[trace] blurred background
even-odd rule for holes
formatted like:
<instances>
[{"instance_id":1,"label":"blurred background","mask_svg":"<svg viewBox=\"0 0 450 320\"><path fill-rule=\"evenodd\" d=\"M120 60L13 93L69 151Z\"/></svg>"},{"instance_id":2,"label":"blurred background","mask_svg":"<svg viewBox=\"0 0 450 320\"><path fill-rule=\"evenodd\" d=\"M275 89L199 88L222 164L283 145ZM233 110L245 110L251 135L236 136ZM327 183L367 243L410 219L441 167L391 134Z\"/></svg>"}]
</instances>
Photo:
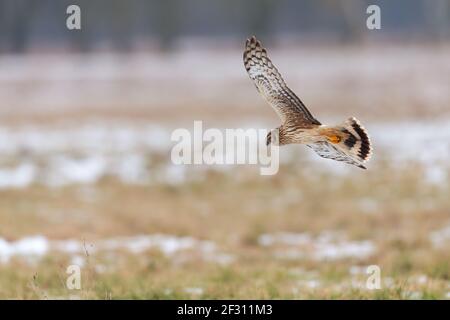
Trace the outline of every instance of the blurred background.
<instances>
[{"instance_id":1,"label":"blurred background","mask_svg":"<svg viewBox=\"0 0 450 320\"><path fill-rule=\"evenodd\" d=\"M0 0L0 275L0 298L151 298L337 298L450 299L450 206L449 191L450 111L450 1L274 0L219 1L193 0L140 1L98 0L60 1ZM170 160L172 130L182 127L193 131L193 120L203 120L203 127L272 129L280 124L276 115L255 90L243 67L242 53L245 40L253 34L261 40L286 81L322 123L338 123L351 116L359 118L370 133L375 152L366 171L320 158L304 146L287 146L280 149L281 167L276 176L259 176L259 166L176 166ZM65 286L67 265L78 264L82 271L82 289L70 290ZM73 3L81 7L81 30L66 29L66 8ZM381 268L381 290L371 290L366 287L366 267L373 264ZM366 8L373 3L381 8L381 30L368 30Z\"/></svg>"}]
</instances>

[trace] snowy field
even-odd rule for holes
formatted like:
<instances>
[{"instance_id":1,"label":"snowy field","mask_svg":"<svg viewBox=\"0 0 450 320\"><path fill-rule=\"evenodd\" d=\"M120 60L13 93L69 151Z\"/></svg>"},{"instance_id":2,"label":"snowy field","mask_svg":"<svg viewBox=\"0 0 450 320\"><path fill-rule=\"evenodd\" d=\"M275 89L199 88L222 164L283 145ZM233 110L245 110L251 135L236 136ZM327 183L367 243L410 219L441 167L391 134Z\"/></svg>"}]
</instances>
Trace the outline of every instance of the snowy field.
<instances>
[{"instance_id":1,"label":"snowy field","mask_svg":"<svg viewBox=\"0 0 450 320\"><path fill-rule=\"evenodd\" d=\"M178 142L170 140L173 129L154 124L136 125L129 123L91 123L82 125L63 124L53 128L33 126L14 128L0 127L0 188L26 188L33 184L41 184L47 186L60 186L74 184L94 184L106 177L114 177L126 184L177 184L199 175L206 170L224 170L232 175L239 165L231 165L231 169L219 165L204 166L174 165L170 158L170 150ZM371 123L367 125L375 151L369 167L376 167L379 161L387 161L394 166L401 167L408 163L419 164L425 169L425 181L441 185L448 183L450 144L450 120L441 119L432 121L418 121L383 123ZM282 163L306 162L317 170L325 170L330 174L352 174L354 168L343 164L321 159L308 149L301 146L290 146L281 149L280 159ZM254 129L267 129L268 125L257 124ZM247 146L248 150L242 149L238 152L249 153L254 149ZM258 140L252 139L249 144L257 144ZM192 132L192 124L186 128ZM159 163L155 164L155 157L159 159ZM247 123L244 128L251 128Z\"/></svg>"},{"instance_id":2,"label":"snowy field","mask_svg":"<svg viewBox=\"0 0 450 320\"><path fill-rule=\"evenodd\" d=\"M285 146L280 149L280 170L275 176L260 176L258 165L176 165L171 162L171 134L175 128L193 129L193 120L204 120L204 128L272 129L279 124L274 112L262 101L244 71L239 47L205 48L186 47L168 56L156 53L125 55L98 54L89 56L65 55L0 56L0 275L0 298L8 298L282 298L374 298L419 299L450 298L450 182L450 91L450 47L388 46L381 51L375 47L304 47L272 44L271 56L294 91L298 93L318 119L325 123L338 123L351 116L359 118L369 133L375 151L366 171L320 157L304 146ZM82 267L82 290L74 292L64 286L66 267L74 264ZM367 266L380 266L382 288L374 291L366 289Z\"/></svg>"},{"instance_id":3,"label":"snowy field","mask_svg":"<svg viewBox=\"0 0 450 320\"><path fill-rule=\"evenodd\" d=\"M366 171L318 157L305 146L282 147L280 151L281 165L279 173L269 179L285 185L280 189L262 179L256 166L228 165L213 166L175 165L170 160L172 126L107 121L77 124L1 126L0 131L0 191L4 200L0 217L4 237L0 236L0 270L13 270L19 265L23 284L32 281L34 290L17 292L17 297L62 298L102 298L95 288L75 294L45 280L29 280L33 273L45 273L41 268L61 273L61 265L76 265L96 275L96 283L120 274L126 277L127 265L136 259L156 262L162 259L176 275L149 273L163 279L155 288L150 281L143 293L134 293L141 297L223 297L208 280L196 277L179 287L175 280L192 274L200 264L206 274L226 270L246 274L251 268L268 273L263 286L270 286L277 268L286 268L286 277L296 279L283 282L274 297L328 297L327 292L344 297L374 297L365 287L366 267L376 263L389 270L383 280L384 291L378 297L403 298L448 297L450 284L433 276L433 268L443 269L438 277L446 277L447 255L443 254L450 244L449 163L450 140L449 121L443 119L430 121L372 122L367 123L375 151ZM437 267L415 267L400 276L389 266L399 264L394 259L406 259L392 245L398 241L405 242L412 252L417 240L431 263L437 259ZM117 290L115 283L107 285L109 294L115 297L130 297L131 283L124 279ZM264 291L259 285L247 284L237 296L244 298ZM246 254L255 255L262 265L271 259L270 272L247 262ZM344 273L337 280L328 279L331 265ZM332 195L330 208L320 203L322 192ZM406 280L410 286L397 296L399 282ZM390 219L405 220L398 231ZM217 183L226 195L217 195ZM225 296L232 294L235 278ZM108 200L103 197L112 192L117 195ZM254 191L245 186L260 184ZM192 193L201 184L205 190ZM265 128L269 126L259 123L254 127ZM373 230L367 219L378 226ZM229 201L235 201L231 208L225 204ZM109 217L109 209L114 213L114 218ZM269 197L260 198L261 191ZM240 192L241 200L234 200ZM241 221L237 229L234 221Z\"/></svg>"}]
</instances>

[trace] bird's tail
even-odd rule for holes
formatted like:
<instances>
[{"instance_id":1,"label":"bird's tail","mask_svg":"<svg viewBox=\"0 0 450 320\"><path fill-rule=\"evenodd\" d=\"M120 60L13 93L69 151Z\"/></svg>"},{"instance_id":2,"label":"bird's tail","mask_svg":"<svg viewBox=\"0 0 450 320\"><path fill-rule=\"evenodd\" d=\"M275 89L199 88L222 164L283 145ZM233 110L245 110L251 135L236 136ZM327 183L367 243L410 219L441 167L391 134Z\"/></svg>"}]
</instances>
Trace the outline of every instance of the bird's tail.
<instances>
[{"instance_id":1,"label":"bird's tail","mask_svg":"<svg viewBox=\"0 0 450 320\"><path fill-rule=\"evenodd\" d=\"M367 132L357 119L352 117L346 120L343 124L331 127L326 127L320 130L320 134L326 137L327 142L332 146L331 151L326 152L320 155L324 157L334 158L333 159L347 162L358 166L365 169L363 163L369 160L372 150L371 143Z\"/></svg>"},{"instance_id":2,"label":"bird's tail","mask_svg":"<svg viewBox=\"0 0 450 320\"><path fill-rule=\"evenodd\" d=\"M346 120L342 125L335 127L339 131L342 133L339 137L339 141L335 144L349 156L363 163L369 160L372 152L372 148L370 139L368 134L364 127L360 123L356 118L353 117Z\"/></svg>"},{"instance_id":3,"label":"bird's tail","mask_svg":"<svg viewBox=\"0 0 450 320\"><path fill-rule=\"evenodd\" d=\"M370 158L372 149L369 137L366 130L362 126L356 118L350 118L342 124L337 126L325 126L319 127L318 133L324 140L311 144L307 145L322 157L345 162L356 166L363 169L367 169L363 164Z\"/></svg>"}]
</instances>

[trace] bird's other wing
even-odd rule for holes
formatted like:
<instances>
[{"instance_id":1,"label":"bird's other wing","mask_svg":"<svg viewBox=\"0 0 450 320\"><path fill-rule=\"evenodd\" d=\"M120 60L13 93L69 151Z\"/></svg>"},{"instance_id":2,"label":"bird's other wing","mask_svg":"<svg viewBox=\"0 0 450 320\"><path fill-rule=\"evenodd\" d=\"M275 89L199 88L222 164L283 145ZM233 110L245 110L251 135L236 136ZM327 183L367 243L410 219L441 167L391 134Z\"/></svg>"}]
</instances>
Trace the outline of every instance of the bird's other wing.
<instances>
[{"instance_id":1,"label":"bird's other wing","mask_svg":"<svg viewBox=\"0 0 450 320\"><path fill-rule=\"evenodd\" d=\"M327 142L317 142L319 143L309 144L307 146L314 150L318 155L324 158L340 161L353 165L363 169L367 168L359 161L353 158L343 150L342 150L331 144Z\"/></svg>"},{"instance_id":2,"label":"bird's other wing","mask_svg":"<svg viewBox=\"0 0 450 320\"><path fill-rule=\"evenodd\" d=\"M262 47L261 43L254 36L246 41L245 50L243 56L245 67L250 77L254 82L259 92L277 113L283 122L289 121L293 121L300 127L309 127L312 125L320 125L321 123L313 117L309 111L299 98L289 89L278 70L272 63L267 54L266 49Z\"/></svg>"}]
</instances>

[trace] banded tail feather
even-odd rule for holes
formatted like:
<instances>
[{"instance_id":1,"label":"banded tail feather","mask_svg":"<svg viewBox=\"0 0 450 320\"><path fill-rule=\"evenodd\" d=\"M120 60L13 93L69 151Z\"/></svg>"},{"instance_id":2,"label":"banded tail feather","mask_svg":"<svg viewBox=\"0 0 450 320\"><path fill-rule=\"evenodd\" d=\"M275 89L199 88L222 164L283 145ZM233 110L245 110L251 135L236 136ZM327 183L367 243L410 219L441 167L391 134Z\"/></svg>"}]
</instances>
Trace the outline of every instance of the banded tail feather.
<instances>
[{"instance_id":1,"label":"banded tail feather","mask_svg":"<svg viewBox=\"0 0 450 320\"><path fill-rule=\"evenodd\" d=\"M366 130L360 123L356 118L352 117L345 121L342 131L346 135L343 143L348 152L354 157L356 157L359 161L364 162L369 160L372 152L372 148L371 144L370 139Z\"/></svg>"},{"instance_id":2,"label":"banded tail feather","mask_svg":"<svg viewBox=\"0 0 450 320\"><path fill-rule=\"evenodd\" d=\"M353 117L346 120L343 125L332 127L331 130L334 133L331 135L327 135L328 141L328 151L327 156L339 161L343 161L357 166L363 169L367 169L363 164L370 159L372 149L370 139L366 130L365 129L356 118Z\"/></svg>"},{"instance_id":3,"label":"banded tail feather","mask_svg":"<svg viewBox=\"0 0 450 320\"><path fill-rule=\"evenodd\" d=\"M316 153L322 157L338 161L342 161L356 166L360 168L365 169L364 163L370 159L372 149L370 139L365 129L356 118L350 118L341 125L325 128L320 131L321 135L325 136L327 140L313 144L308 144Z\"/></svg>"}]
</instances>

